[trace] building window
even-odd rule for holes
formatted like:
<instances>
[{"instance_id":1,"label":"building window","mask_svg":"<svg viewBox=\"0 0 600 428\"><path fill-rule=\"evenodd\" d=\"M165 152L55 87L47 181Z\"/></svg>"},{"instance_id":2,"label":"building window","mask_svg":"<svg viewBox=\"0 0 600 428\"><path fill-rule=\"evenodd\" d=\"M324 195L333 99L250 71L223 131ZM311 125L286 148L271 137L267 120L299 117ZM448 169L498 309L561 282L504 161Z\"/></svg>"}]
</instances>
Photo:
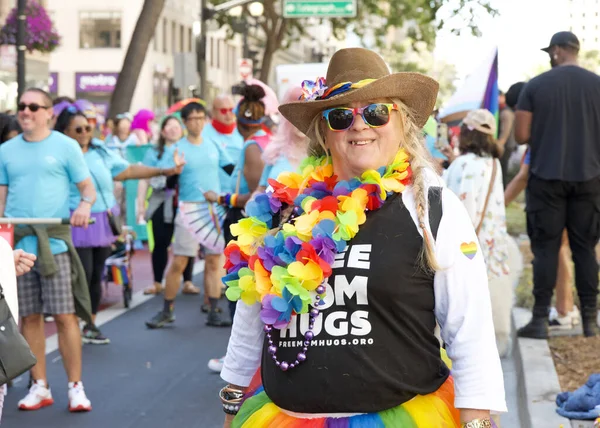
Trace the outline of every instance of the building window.
<instances>
[{"instance_id":1,"label":"building window","mask_svg":"<svg viewBox=\"0 0 600 428\"><path fill-rule=\"evenodd\" d=\"M168 42L167 38L168 30L168 24L166 19L163 19L162 32L162 43L163 53L168 53Z\"/></svg>"},{"instance_id":2,"label":"building window","mask_svg":"<svg viewBox=\"0 0 600 428\"><path fill-rule=\"evenodd\" d=\"M219 69L221 68L221 56L223 40L219 39L217 45L216 59L217 61L216 67Z\"/></svg>"},{"instance_id":3,"label":"building window","mask_svg":"<svg viewBox=\"0 0 600 428\"><path fill-rule=\"evenodd\" d=\"M98 11L93 12L80 12L79 20L80 22L80 48L86 49L97 48L121 48L121 12L115 11L108 11L104 12Z\"/></svg>"},{"instance_id":4,"label":"building window","mask_svg":"<svg viewBox=\"0 0 600 428\"><path fill-rule=\"evenodd\" d=\"M179 52L183 53L184 51L185 53L185 39L184 26L182 25L180 25L179 38Z\"/></svg>"},{"instance_id":5,"label":"building window","mask_svg":"<svg viewBox=\"0 0 600 428\"><path fill-rule=\"evenodd\" d=\"M173 54L177 52L177 25L173 20L171 27L171 53L173 53Z\"/></svg>"},{"instance_id":6,"label":"building window","mask_svg":"<svg viewBox=\"0 0 600 428\"><path fill-rule=\"evenodd\" d=\"M193 52L194 43L193 42L193 33L192 28L188 28L188 42L189 40L188 49L189 52Z\"/></svg>"}]
</instances>

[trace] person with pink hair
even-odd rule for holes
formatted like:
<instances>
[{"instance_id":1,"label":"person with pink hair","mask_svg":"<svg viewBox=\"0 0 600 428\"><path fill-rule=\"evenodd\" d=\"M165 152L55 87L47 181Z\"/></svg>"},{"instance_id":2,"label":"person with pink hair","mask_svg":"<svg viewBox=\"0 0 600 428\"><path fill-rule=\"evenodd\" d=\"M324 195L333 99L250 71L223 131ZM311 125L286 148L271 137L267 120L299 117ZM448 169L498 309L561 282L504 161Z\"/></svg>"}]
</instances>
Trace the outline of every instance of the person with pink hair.
<instances>
[{"instance_id":1,"label":"person with pink hair","mask_svg":"<svg viewBox=\"0 0 600 428\"><path fill-rule=\"evenodd\" d=\"M145 109L140 109L134 117L131 126L131 130L132 134L136 136L136 144L141 145L148 144L152 139L152 123L155 119L155 114L151 110Z\"/></svg>"},{"instance_id":2,"label":"person with pink hair","mask_svg":"<svg viewBox=\"0 0 600 428\"><path fill-rule=\"evenodd\" d=\"M309 139L285 118L280 115L280 120L276 134L272 138L270 143L265 149L262 156L265 164L257 192L261 192L265 191L268 185L268 179L276 179L279 174L286 171L295 171L299 168L300 163L307 155ZM292 87L285 94L283 100L283 104L299 100L302 91L301 87Z\"/></svg>"}]
</instances>

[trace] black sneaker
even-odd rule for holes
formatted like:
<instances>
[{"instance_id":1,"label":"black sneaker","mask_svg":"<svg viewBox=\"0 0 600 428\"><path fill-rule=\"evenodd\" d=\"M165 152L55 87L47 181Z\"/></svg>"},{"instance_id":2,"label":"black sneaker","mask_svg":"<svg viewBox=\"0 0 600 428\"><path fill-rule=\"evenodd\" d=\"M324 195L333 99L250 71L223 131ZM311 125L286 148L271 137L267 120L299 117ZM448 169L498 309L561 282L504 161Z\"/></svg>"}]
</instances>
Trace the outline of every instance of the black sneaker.
<instances>
[{"instance_id":1,"label":"black sneaker","mask_svg":"<svg viewBox=\"0 0 600 428\"><path fill-rule=\"evenodd\" d=\"M528 324L521 328L517 332L518 337L538 339L548 339L548 317L536 317L534 316Z\"/></svg>"},{"instance_id":2,"label":"black sneaker","mask_svg":"<svg viewBox=\"0 0 600 428\"><path fill-rule=\"evenodd\" d=\"M582 325L583 335L586 337L594 337L600 335L600 329L597 323L598 312L595 306L591 308L582 308L581 312L582 314Z\"/></svg>"},{"instance_id":3,"label":"black sneaker","mask_svg":"<svg viewBox=\"0 0 600 428\"><path fill-rule=\"evenodd\" d=\"M171 313L167 313L163 311L159 311L151 320L144 322L148 328L155 329L164 327L167 323L173 323L175 320L175 316Z\"/></svg>"},{"instance_id":4,"label":"black sneaker","mask_svg":"<svg viewBox=\"0 0 600 428\"><path fill-rule=\"evenodd\" d=\"M230 320L226 319L220 311L211 311L208 316L207 318L206 325L214 327L229 327L233 324Z\"/></svg>"},{"instance_id":5,"label":"black sneaker","mask_svg":"<svg viewBox=\"0 0 600 428\"><path fill-rule=\"evenodd\" d=\"M110 344L110 339L104 336L100 330L94 325L87 325L83 328L82 335L82 339L83 343L90 344Z\"/></svg>"}]
</instances>

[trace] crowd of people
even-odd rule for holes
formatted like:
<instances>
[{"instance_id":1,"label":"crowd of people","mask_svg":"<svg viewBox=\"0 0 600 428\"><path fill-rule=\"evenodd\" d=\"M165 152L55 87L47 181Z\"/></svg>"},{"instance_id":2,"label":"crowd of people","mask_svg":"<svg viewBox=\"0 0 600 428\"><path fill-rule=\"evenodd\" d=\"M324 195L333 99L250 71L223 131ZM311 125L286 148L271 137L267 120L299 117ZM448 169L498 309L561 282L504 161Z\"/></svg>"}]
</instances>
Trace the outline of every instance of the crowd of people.
<instances>
[{"instance_id":1,"label":"crowd of people","mask_svg":"<svg viewBox=\"0 0 600 428\"><path fill-rule=\"evenodd\" d=\"M506 411L500 356L510 353L510 313L515 272L510 271L505 207L527 188L527 223L533 255L535 309L530 323L518 331L520 337L547 338L549 328L570 328L581 321L585 336L597 335L598 266L594 250L600 236L600 150L593 144L600 131L600 77L577 66L578 40L569 32L555 34L547 50L554 68L529 82L515 84L500 98L500 121L486 109L470 110L457 126L456 144L440 147L445 159L436 161L423 142L423 127L433 112L438 90L437 81L417 73L391 73L380 55L362 48L342 49L333 55L325 78L290 89L282 101L277 129L268 128L262 86L246 85L238 102L226 94L215 98L209 111L203 103L189 102L177 114L161 118L155 137L152 111L117 115L103 141L95 137L95 112L84 100L53 99L41 89L28 89L19 101L17 118L0 116L0 216L70 218L70 225L16 227L15 266L20 267L17 290L22 332L37 359L28 393L19 403L19 409L34 410L53 404L45 366L44 314L51 314L57 323L60 350L68 380L69 410L91 411L82 380L81 343L104 344L111 342L94 323L102 296L101 281L105 263L119 234L118 222L125 205L121 181L139 179L135 218L151 222L153 283L144 292L163 296L162 307L144 324L154 330L175 322L176 293L203 294L201 307L209 327L232 327L226 355L207 364L228 383L219 393L226 415L225 427L316 426L439 426L475 428L497 426L497 414ZM200 202L225 208L223 251L202 247L187 223L179 204ZM517 175L509 182L507 169L518 144L529 144ZM127 147L151 144L141 164L126 161ZM192 283L192 267L199 253L204 260L203 291ZM575 266L580 313L572 302L569 246ZM557 288L556 310L549 311L554 284ZM224 290L230 302L225 312L219 303Z\"/></svg>"}]
</instances>

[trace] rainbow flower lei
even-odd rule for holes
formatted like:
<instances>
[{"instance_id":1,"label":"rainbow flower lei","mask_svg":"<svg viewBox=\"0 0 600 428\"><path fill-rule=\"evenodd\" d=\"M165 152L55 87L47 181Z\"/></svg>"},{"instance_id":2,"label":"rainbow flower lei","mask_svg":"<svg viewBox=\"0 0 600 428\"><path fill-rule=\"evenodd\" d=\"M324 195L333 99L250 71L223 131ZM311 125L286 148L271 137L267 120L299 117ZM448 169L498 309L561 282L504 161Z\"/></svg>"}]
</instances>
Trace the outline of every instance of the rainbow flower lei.
<instances>
[{"instance_id":1,"label":"rainbow flower lei","mask_svg":"<svg viewBox=\"0 0 600 428\"><path fill-rule=\"evenodd\" d=\"M249 305L259 302L262 304L261 319L268 326L283 328L289 324L292 315L307 313L310 305L324 293L322 285L331 274L336 253L342 252L366 219L365 210L378 210L390 194L402 192L410 181L412 175L407 154L401 149L390 166L364 172L361 177L346 181L339 181L333 173L332 161L327 157L309 157L301 164L300 173L282 173L277 180L268 180L274 191L259 195L245 207L248 217L231 226L231 232L238 239L230 241L225 250L227 274L222 281L228 286L226 294L230 301L240 300ZM274 233L270 232L275 216L282 216L285 207L294 206L294 217Z\"/></svg>"}]
</instances>

